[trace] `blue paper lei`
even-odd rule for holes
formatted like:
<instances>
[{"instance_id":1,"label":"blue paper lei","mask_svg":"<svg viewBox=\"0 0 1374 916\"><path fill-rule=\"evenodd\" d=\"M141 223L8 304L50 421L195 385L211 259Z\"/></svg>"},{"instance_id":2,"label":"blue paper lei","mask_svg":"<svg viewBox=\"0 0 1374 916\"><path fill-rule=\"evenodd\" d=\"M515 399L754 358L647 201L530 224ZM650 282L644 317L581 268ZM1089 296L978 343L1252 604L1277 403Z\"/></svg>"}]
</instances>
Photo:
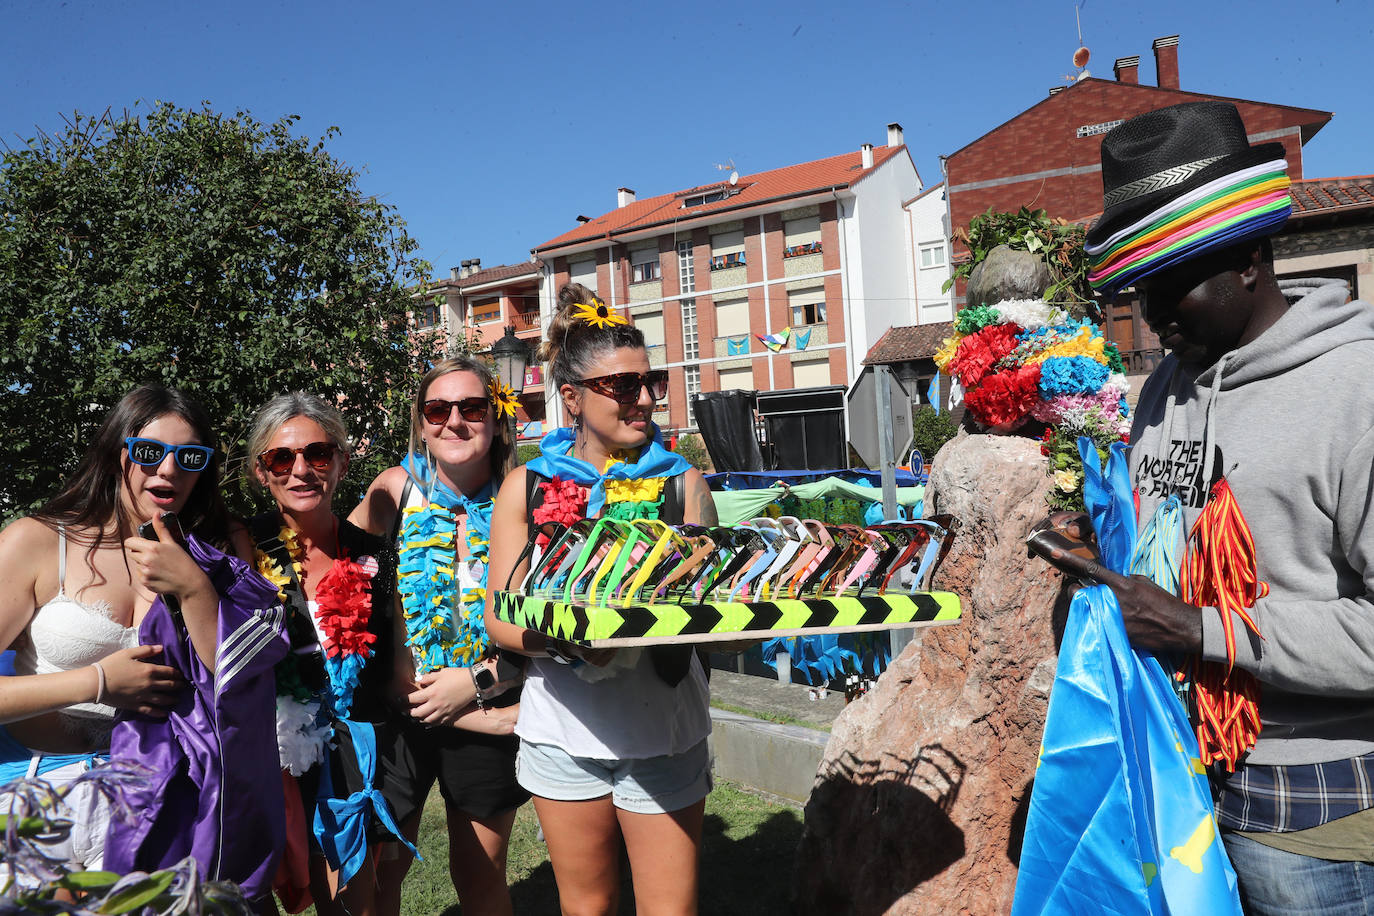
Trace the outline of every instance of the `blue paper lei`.
<instances>
[{"instance_id":1,"label":"blue paper lei","mask_svg":"<svg viewBox=\"0 0 1374 916\"><path fill-rule=\"evenodd\" d=\"M544 436L540 443L541 454L526 465L529 469L548 478L571 480L589 488L587 517L597 517L606 501L605 486L606 481L674 477L687 471L691 466L685 458L666 449L663 445L661 431L653 424L651 437L647 445L641 447L639 456L634 462L616 461L603 472L587 462L572 456L575 434L571 428L560 428Z\"/></svg>"},{"instance_id":2,"label":"blue paper lei","mask_svg":"<svg viewBox=\"0 0 1374 916\"><path fill-rule=\"evenodd\" d=\"M446 667L467 667L481 660L489 643L483 617L493 497L490 483L472 498L454 492L434 475L431 468L412 454L402 464L426 490L429 502L423 507L404 509L400 537L400 559L398 583L407 635L406 643L416 656L418 674ZM469 557L480 564L479 587L463 589L457 597L458 613L453 610L454 594L457 589L456 566L458 561L456 546L457 517L460 509L465 511Z\"/></svg>"}]
</instances>

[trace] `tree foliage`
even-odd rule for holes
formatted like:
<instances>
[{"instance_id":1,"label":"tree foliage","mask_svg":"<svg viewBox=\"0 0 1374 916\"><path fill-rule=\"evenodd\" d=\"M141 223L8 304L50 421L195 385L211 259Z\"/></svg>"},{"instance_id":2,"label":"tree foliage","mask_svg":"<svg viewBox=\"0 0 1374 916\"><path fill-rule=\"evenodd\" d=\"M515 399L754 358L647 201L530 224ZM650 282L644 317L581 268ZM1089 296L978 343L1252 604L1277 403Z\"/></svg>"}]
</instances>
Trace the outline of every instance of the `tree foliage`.
<instances>
[{"instance_id":1,"label":"tree foliage","mask_svg":"<svg viewBox=\"0 0 1374 916\"><path fill-rule=\"evenodd\" d=\"M959 427L950 416L949 412L938 413L929 405L922 405L912 416L912 433L913 445L921 454L928 467L944 444L957 435Z\"/></svg>"},{"instance_id":2,"label":"tree foliage","mask_svg":"<svg viewBox=\"0 0 1374 916\"><path fill-rule=\"evenodd\" d=\"M956 265L950 278L944 283L942 291L947 291L957 279L967 279L974 269L995 248L1002 245L1040 255L1049 267L1052 283L1043 296L1047 301L1071 307L1084 307L1093 301L1093 293L1087 281L1088 261L1083 247L1086 230L1083 225L1052 217L1043 209L1031 210L1023 205L1017 212L998 212L990 208L984 213L972 218L967 228L959 227L954 233L955 240L962 242L970 252L969 258Z\"/></svg>"},{"instance_id":3,"label":"tree foliage","mask_svg":"<svg viewBox=\"0 0 1374 916\"><path fill-rule=\"evenodd\" d=\"M226 493L239 511L249 509L244 442L253 411L272 395L291 390L312 391L339 405L360 448L339 499L356 498L375 472L396 461L406 442L408 398L419 375L440 348L433 336L411 334L410 309L428 271L394 209L360 192L355 171L325 151L335 127L317 142L293 134L294 116L264 125L242 110L233 116L161 103L144 114L73 116L58 134L42 134L5 152L0 164L0 414L1 516L23 511L52 494L74 466L96 424L125 391L147 380L182 387L200 399L218 422L226 454Z\"/></svg>"}]
</instances>

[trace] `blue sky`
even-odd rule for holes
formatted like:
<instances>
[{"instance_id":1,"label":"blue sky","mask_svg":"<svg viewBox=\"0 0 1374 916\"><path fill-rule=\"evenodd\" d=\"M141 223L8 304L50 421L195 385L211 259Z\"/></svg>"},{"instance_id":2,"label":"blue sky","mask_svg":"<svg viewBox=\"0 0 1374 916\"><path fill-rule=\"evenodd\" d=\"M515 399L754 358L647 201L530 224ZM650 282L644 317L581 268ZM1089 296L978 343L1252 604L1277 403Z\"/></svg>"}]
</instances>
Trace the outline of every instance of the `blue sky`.
<instances>
[{"instance_id":1,"label":"blue sky","mask_svg":"<svg viewBox=\"0 0 1374 916\"><path fill-rule=\"evenodd\" d=\"M645 197L720 179L714 164L732 161L743 175L885 142L885 124L899 121L924 182L939 181L938 155L954 151L1064 84L1078 40L1074 2L901 2L607 3L335 3L0 0L0 135L6 142L61 128L61 113L127 108L142 98L247 110L263 121L300 114L299 131L317 137L332 124L342 129L329 151L362 171L361 187L396 207L438 272L475 256L486 266L525 260L530 248L572 227L577 214L595 215L615 207L615 188L626 185ZM1308 3L1085 0L1079 8L1092 73L1110 79L1115 58L1139 53L1142 83L1154 84L1152 39L1178 33L1182 88L1333 111L1333 120L1305 149L1308 177L1374 173L1369 64L1374 48L1374 10L1366 0L1312 0Z\"/></svg>"}]
</instances>

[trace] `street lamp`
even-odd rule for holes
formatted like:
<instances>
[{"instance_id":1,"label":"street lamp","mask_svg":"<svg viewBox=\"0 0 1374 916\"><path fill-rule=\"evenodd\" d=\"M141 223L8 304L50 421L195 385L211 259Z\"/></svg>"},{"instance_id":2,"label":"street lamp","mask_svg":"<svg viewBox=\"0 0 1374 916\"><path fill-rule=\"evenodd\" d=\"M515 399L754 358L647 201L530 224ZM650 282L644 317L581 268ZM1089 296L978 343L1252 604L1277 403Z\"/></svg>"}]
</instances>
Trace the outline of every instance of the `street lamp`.
<instances>
[{"instance_id":1,"label":"street lamp","mask_svg":"<svg viewBox=\"0 0 1374 916\"><path fill-rule=\"evenodd\" d=\"M513 392L517 399L523 391L526 366L530 359L530 351L528 345L515 335L514 325L506 325L504 331L504 336L492 345L491 354L495 363L497 379ZM513 414L509 420L512 444L516 439L516 418Z\"/></svg>"}]
</instances>

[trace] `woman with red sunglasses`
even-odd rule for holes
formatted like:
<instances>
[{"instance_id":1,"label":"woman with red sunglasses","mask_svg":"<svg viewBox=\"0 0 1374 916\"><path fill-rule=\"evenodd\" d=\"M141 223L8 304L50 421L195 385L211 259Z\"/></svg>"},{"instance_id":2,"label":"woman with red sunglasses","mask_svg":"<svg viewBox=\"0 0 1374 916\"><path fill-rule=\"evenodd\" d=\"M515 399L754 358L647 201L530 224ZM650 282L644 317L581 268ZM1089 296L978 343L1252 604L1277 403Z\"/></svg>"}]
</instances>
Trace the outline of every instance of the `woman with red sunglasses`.
<instances>
[{"instance_id":1,"label":"woman with red sunglasses","mask_svg":"<svg viewBox=\"0 0 1374 916\"><path fill-rule=\"evenodd\" d=\"M76 783L65 799L74 822L69 835L50 840L50 854L77 869L149 870L173 865L189 852L198 860L204 878L234 880L250 898L266 896L282 845L280 781L258 785L274 745L270 671L286 650L275 591L250 569L251 541L225 510L219 491L220 454L206 410L179 390L149 384L129 392L104 419L66 486L35 513L0 532L0 646L16 649L15 676L0 679L0 784L38 775L56 787ZM155 776L126 795L137 820L111 823L109 802L79 777L107 755L149 766ZM0 812L11 813L11 795L0 794Z\"/></svg>"},{"instance_id":2,"label":"woman with red sunglasses","mask_svg":"<svg viewBox=\"0 0 1374 916\"><path fill-rule=\"evenodd\" d=\"M396 556L392 546L334 514L331 502L351 460L346 427L338 411L315 395L296 392L275 397L258 410L247 441L254 479L272 498L276 507L250 520L259 571L276 585L285 609L291 652L276 667L277 739L287 803L287 856L274 886L288 912L298 912L313 899L317 913L377 913L375 872L370 847L395 834L389 789L377 765L378 749L393 742L400 718L393 710L396 641L394 637ZM318 809L325 831L319 838L312 831ZM381 791L380 803L368 790Z\"/></svg>"},{"instance_id":3,"label":"woman with red sunglasses","mask_svg":"<svg viewBox=\"0 0 1374 916\"><path fill-rule=\"evenodd\" d=\"M684 914L697 912L698 860L705 796L711 791L708 694L705 672L692 647L586 651L496 618L488 590L486 626L498 644L531 656L517 732L520 737L519 778L531 794L547 842L564 913L614 914L618 908L619 855L622 839L630 859L637 913ZM573 425L544 436L540 457L506 477L494 512L491 571L493 590L519 583L529 567L518 560L534 527L549 519L566 523L582 517L657 518L669 523L717 524L714 503L702 474L665 448L652 418L655 403L666 394L667 373L651 368L643 334L578 283L560 289L559 306L540 351Z\"/></svg>"},{"instance_id":4,"label":"woman with red sunglasses","mask_svg":"<svg viewBox=\"0 0 1374 916\"><path fill-rule=\"evenodd\" d=\"M426 797L437 780L446 804L450 873L465 914L505 916L513 911L506 880L506 854L517 808L529 797L516 782L514 725L519 708L519 668L498 662L484 626L483 611L493 493L511 466L514 450L507 424L500 420L499 405L510 405L512 396L498 388L485 364L467 356L440 361L421 380L412 406L410 450L402 464L379 475L349 519L396 544L400 552L401 640L410 650L398 664L407 682L409 719L383 757L388 780L396 786L396 813L405 837L415 839ZM400 885L412 859L403 848L379 864L379 900L388 914L399 911Z\"/></svg>"}]
</instances>

